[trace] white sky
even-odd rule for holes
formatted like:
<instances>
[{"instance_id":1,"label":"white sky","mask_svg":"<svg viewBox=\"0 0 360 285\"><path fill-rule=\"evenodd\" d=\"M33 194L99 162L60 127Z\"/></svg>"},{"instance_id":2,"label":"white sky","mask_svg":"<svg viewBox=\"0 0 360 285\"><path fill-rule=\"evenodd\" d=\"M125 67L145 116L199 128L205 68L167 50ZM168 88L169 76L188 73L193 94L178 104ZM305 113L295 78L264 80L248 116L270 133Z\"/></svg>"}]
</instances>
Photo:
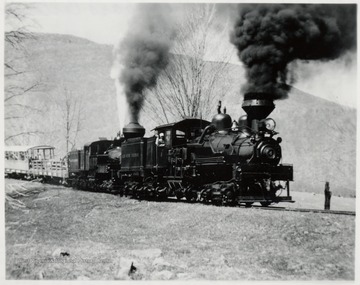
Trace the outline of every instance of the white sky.
<instances>
[{"instance_id":1,"label":"white sky","mask_svg":"<svg viewBox=\"0 0 360 285\"><path fill-rule=\"evenodd\" d=\"M69 34L89 39L97 43L110 44L116 44L127 30L127 25L129 20L132 15L135 5L123 3L39 3L30 5L33 7L31 14L36 23L35 29L40 32L47 33L52 33Z\"/></svg>"},{"instance_id":2,"label":"white sky","mask_svg":"<svg viewBox=\"0 0 360 285\"><path fill-rule=\"evenodd\" d=\"M128 23L132 16L135 8L135 4L123 3L69 3L32 3L31 16L35 23L32 30L36 32L49 33L69 34L91 40L98 43L114 45L118 43L128 30ZM357 67L355 59L346 65L341 61L323 63L311 63L317 68L302 68L298 75L298 79L294 86L312 94L344 105L356 107ZM234 50L231 63L239 63ZM230 41L227 45L231 46Z\"/></svg>"}]
</instances>

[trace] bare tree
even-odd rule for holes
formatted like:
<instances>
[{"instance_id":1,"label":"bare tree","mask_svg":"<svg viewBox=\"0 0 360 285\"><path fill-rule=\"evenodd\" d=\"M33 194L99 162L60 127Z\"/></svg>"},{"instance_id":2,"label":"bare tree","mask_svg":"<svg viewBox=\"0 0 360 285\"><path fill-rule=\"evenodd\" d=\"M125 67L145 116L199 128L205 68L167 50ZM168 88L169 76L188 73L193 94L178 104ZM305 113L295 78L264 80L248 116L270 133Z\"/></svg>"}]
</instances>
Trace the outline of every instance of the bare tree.
<instances>
[{"instance_id":1,"label":"bare tree","mask_svg":"<svg viewBox=\"0 0 360 285\"><path fill-rule=\"evenodd\" d=\"M227 41L229 28L228 23L219 23L219 19L216 16L216 4L193 4L184 6L184 13L177 28L176 36L172 50L172 56L169 64L158 80L156 87L147 92L151 93L145 96L146 104L145 108L149 110L152 115L152 119L157 123L167 123L172 120L181 119L187 117L202 117L207 115L214 106L214 102L220 98L224 97L229 89L229 85L224 80L224 75L231 56L231 51L226 47L220 47Z\"/></svg>"},{"instance_id":2,"label":"bare tree","mask_svg":"<svg viewBox=\"0 0 360 285\"><path fill-rule=\"evenodd\" d=\"M30 7L28 4L22 3L10 3L6 5L5 12L6 22L5 37L5 41L13 47L19 49L24 41L30 38L34 38L33 34L29 28L29 19L28 14Z\"/></svg>"},{"instance_id":3,"label":"bare tree","mask_svg":"<svg viewBox=\"0 0 360 285\"><path fill-rule=\"evenodd\" d=\"M6 19L5 32L5 57L4 64L5 86L4 90L5 124L6 128L5 137L6 142L23 144L30 142L29 137L41 134L43 132L36 128L36 124L30 124L32 115L42 110L32 104L32 99L28 97L35 92L40 86L40 82L33 70L28 66L27 59L29 55L25 47L25 41L32 40L36 38L30 30L30 20L28 16L30 7L26 4L20 3L11 3L6 5L5 10Z\"/></svg>"},{"instance_id":4,"label":"bare tree","mask_svg":"<svg viewBox=\"0 0 360 285\"><path fill-rule=\"evenodd\" d=\"M57 111L59 111L59 127L60 134L64 140L65 144L66 154L67 155L69 151L76 147L76 145L79 134L82 130L82 126L85 119L84 102L82 96L75 96L64 84L60 84L60 88L54 99L54 101ZM54 111L54 115L58 115Z\"/></svg>"}]
</instances>

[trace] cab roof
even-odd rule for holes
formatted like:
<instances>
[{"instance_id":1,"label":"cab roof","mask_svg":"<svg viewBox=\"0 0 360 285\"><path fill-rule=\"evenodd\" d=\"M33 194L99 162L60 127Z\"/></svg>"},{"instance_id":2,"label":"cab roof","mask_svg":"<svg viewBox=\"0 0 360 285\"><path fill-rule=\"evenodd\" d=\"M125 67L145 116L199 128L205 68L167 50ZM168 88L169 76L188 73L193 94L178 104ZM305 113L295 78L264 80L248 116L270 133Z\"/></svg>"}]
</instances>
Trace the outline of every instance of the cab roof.
<instances>
[{"instance_id":1,"label":"cab roof","mask_svg":"<svg viewBox=\"0 0 360 285\"><path fill-rule=\"evenodd\" d=\"M84 145L84 147L88 147L94 144L97 144L107 142L113 142L113 140L103 139L99 139L101 140L93 141L89 142Z\"/></svg>"},{"instance_id":2,"label":"cab roof","mask_svg":"<svg viewBox=\"0 0 360 285\"><path fill-rule=\"evenodd\" d=\"M153 131L156 130L167 128L174 128L180 130L185 130L189 128L194 127L204 128L209 125L210 125L210 122L206 120L194 118L187 118L180 121L172 123L161 125L153 129Z\"/></svg>"}]
</instances>

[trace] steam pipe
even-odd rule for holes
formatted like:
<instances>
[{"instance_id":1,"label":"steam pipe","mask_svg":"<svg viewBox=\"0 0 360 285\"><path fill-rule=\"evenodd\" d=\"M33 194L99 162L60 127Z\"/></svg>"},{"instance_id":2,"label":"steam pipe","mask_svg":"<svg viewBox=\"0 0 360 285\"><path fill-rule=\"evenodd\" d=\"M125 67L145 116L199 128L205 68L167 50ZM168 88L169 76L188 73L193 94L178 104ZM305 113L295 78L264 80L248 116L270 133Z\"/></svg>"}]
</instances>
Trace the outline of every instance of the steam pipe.
<instances>
[{"instance_id":1,"label":"steam pipe","mask_svg":"<svg viewBox=\"0 0 360 285\"><path fill-rule=\"evenodd\" d=\"M211 132L211 131L215 130L215 126L211 124L206 127L205 128L198 142L200 144L202 143L206 134Z\"/></svg>"},{"instance_id":2,"label":"steam pipe","mask_svg":"<svg viewBox=\"0 0 360 285\"><path fill-rule=\"evenodd\" d=\"M257 133L259 130L259 120L255 119L254 118L251 122L251 128L253 132Z\"/></svg>"}]
</instances>

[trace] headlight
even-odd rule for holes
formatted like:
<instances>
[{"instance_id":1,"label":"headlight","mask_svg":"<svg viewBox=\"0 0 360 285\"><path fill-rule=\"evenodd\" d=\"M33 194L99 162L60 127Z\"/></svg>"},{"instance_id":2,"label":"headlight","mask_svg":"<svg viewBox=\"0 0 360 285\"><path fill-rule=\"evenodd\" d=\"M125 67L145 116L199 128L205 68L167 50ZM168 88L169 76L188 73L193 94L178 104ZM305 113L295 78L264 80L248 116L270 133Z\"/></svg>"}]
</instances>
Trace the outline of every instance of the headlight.
<instances>
[{"instance_id":1,"label":"headlight","mask_svg":"<svg viewBox=\"0 0 360 285\"><path fill-rule=\"evenodd\" d=\"M275 121L273 119L269 118L268 118L264 120L264 124L266 129L270 131L273 131L275 129L276 125Z\"/></svg>"},{"instance_id":2,"label":"headlight","mask_svg":"<svg viewBox=\"0 0 360 285\"><path fill-rule=\"evenodd\" d=\"M256 155L259 160L260 161L266 163L277 164L281 158L281 148L279 144L276 141L272 139L268 139L268 140L260 142L257 147L257 155Z\"/></svg>"},{"instance_id":3,"label":"headlight","mask_svg":"<svg viewBox=\"0 0 360 285\"><path fill-rule=\"evenodd\" d=\"M276 158L276 150L271 146L268 145L263 147L262 146L261 153L263 157L268 159L272 159Z\"/></svg>"}]
</instances>

